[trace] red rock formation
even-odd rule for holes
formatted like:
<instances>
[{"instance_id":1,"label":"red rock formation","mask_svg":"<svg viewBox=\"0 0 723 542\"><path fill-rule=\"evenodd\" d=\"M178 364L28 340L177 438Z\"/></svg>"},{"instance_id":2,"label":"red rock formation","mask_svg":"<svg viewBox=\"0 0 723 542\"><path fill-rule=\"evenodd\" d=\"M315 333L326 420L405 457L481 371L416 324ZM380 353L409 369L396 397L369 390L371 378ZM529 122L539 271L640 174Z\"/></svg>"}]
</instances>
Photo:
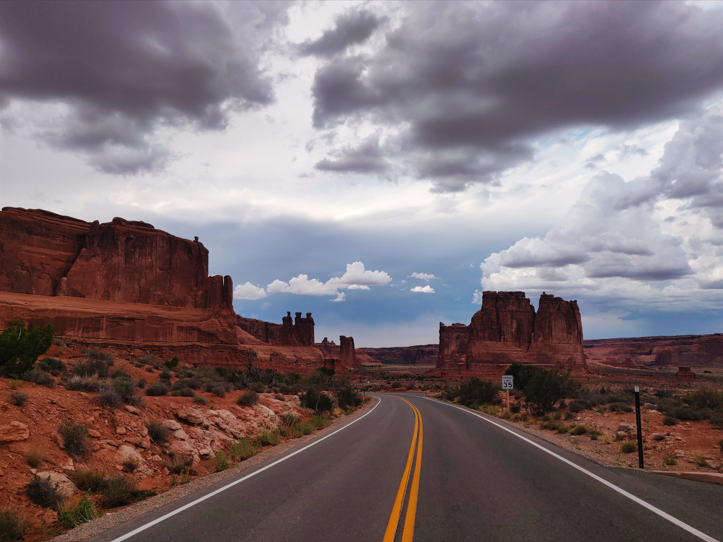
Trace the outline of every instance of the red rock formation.
<instances>
[{"instance_id":1,"label":"red rock formation","mask_svg":"<svg viewBox=\"0 0 723 542\"><path fill-rule=\"evenodd\" d=\"M440 323L440 348L437 368L444 370L462 370L474 372L489 372L493 366L502 367L516 362L573 369L586 366L582 345L582 326L578 307L575 301L570 302L543 293L540 299L539 309L537 313L523 292L484 292L482 307L473 317L470 326L455 324L448 327Z\"/></svg>"},{"instance_id":2,"label":"red rock formation","mask_svg":"<svg viewBox=\"0 0 723 542\"><path fill-rule=\"evenodd\" d=\"M277 344L280 340L282 324L277 324L254 319L246 318L236 315L236 325L259 340L267 344Z\"/></svg>"},{"instance_id":3,"label":"red rock formation","mask_svg":"<svg viewBox=\"0 0 723 542\"><path fill-rule=\"evenodd\" d=\"M376 364L380 364L384 362L398 364L421 365L435 365L438 355L438 345L434 344L428 345L419 345L403 347L367 348L361 348L357 349L357 358L362 353L367 355Z\"/></svg>"},{"instance_id":4,"label":"red rock formation","mask_svg":"<svg viewBox=\"0 0 723 542\"><path fill-rule=\"evenodd\" d=\"M117 218L106 224L90 223L44 211L13 208L4 208L0 215L0 290L21 293L77 297L112 301L200 308L231 308L233 288L230 277L208 276L208 251L201 243L178 238L145 223Z\"/></svg>"},{"instance_id":5,"label":"red rock formation","mask_svg":"<svg viewBox=\"0 0 723 542\"><path fill-rule=\"evenodd\" d=\"M587 357L592 361L597 361L608 364L615 364L629 357L637 366L695 366L702 367L719 365L723 364L723 333L708 335L665 336L586 340L584 346Z\"/></svg>"},{"instance_id":6,"label":"red rock formation","mask_svg":"<svg viewBox=\"0 0 723 542\"><path fill-rule=\"evenodd\" d=\"M339 362L342 367L353 368L360 368L361 364L356 357L353 337L340 336L340 360Z\"/></svg>"},{"instance_id":7,"label":"red rock formation","mask_svg":"<svg viewBox=\"0 0 723 542\"><path fill-rule=\"evenodd\" d=\"M692 371L690 367L685 367L681 366L676 373L676 378L682 380L692 380L696 379L696 375Z\"/></svg>"},{"instance_id":8,"label":"red rock formation","mask_svg":"<svg viewBox=\"0 0 723 542\"><path fill-rule=\"evenodd\" d=\"M460 323L457 323L447 326L440 322L438 361L437 367L444 370L458 370L461 368L466 368L466 357L468 346L471 327Z\"/></svg>"},{"instance_id":9,"label":"red rock formation","mask_svg":"<svg viewBox=\"0 0 723 542\"><path fill-rule=\"evenodd\" d=\"M291 313L287 311L287 316L283 317L282 320L280 335L276 344L283 346L314 346L314 320L309 312L306 317L301 317L301 312L295 313L295 320L291 318Z\"/></svg>"}]
</instances>

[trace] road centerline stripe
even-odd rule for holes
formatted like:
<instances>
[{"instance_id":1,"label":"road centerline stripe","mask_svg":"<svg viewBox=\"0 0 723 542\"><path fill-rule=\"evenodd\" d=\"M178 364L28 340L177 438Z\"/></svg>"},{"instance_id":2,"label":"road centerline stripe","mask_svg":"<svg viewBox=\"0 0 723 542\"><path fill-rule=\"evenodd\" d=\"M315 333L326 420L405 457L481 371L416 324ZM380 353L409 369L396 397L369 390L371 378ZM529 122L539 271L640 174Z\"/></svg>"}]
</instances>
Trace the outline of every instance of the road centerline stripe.
<instances>
[{"instance_id":1,"label":"road centerline stripe","mask_svg":"<svg viewBox=\"0 0 723 542\"><path fill-rule=\"evenodd\" d=\"M381 402L381 398L377 397L377 402L368 412L333 432L312 442L308 445L287 455L280 459L222 487L166 514L139 527L128 533L112 540L111 542L121 542L130 538L208 499L219 494L228 489L265 471L318 444L345 429L364 418L373 412Z\"/></svg>"},{"instance_id":2,"label":"road centerline stripe","mask_svg":"<svg viewBox=\"0 0 723 542\"><path fill-rule=\"evenodd\" d=\"M409 479L412 467L416 442L418 435L418 430L421 418L416 409L407 401L402 399L411 406L415 419L415 423L414 430L407 461L403 475L396 497L384 537L382 542L394 542L395 537L399 522Z\"/></svg>"},{"instance_id":3,"label":"road centerline stripe","mask_svg":"<svg viewBox=\"0 0 723 542\"><path fill-rule=\"evenodd\" d=\"M592 478L620 494L626 497L693 535L706 542L720 542L720 541L700 531L667 513L619 487L612 483L548 449L506 427L479 414L458 406L449 404L426 397L423 398L425 399L460 410L477 417L505 431L530 444Z\"/></svg>"},{"instance_id":4,"label":"road centerline stripe","mask_svg":"<svg viewBox=\"0 0 723 542\"><path fill-rule=\"evenodd\" d=\"M417 408L408 401L404 399L416 412L419 417L419 431L414 476L409 498L402 537L402 542L412 542L414 533L414 528L418 498L421 468L422 458L423 436L423 423L421 413Z\"/></svg>"}]
</instances>

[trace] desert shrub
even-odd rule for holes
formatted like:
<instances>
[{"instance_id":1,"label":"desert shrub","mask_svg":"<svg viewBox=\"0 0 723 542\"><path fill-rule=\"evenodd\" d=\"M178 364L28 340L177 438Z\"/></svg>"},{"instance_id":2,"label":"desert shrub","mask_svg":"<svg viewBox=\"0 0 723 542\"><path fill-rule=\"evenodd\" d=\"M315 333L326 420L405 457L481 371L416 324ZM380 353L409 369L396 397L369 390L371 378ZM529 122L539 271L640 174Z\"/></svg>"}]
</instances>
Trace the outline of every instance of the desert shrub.
<instances>
[{"instance_id":1,"label":"desert shrub","mask_svg":"<svg viewBox=\"0 0 723 542\"><path fill-rule=\"evenodd\" d=\"M59 515L59 521L65 528L70 529L74 528L91 520L99 518L100 514L91 499L86 495L84 495L75 507L63 509Z\"/></svg>"},{"instance_id":2,"label":"desert shrub","mask_svg":"<svg viewBox=\"0 0 723 542\"><path fill-rule=\"evenodd\" d=\"M170 384L164 380L159 380L152 383L146 387L145 392L146 396L161 396L166 395L170 392L171 388Z\"/></svg>"},{"instance_id":3,"label":"desert shrub","mask_svg":"<svg viewBox=\"0 0 723 542\"><path fill-rule=\"evenodd\" d=\"M467 406L489 404L498 396L499 387L491 382L486 380L482 380L474 377L469 382L459 386L457 393L457 401L461 404Z\"/></svg>"},{"instance_id":4,"label":"desert shrub","mask_svg":"<svg viewBox=\"0 0 723 542\"><path fill-rule=\"evenodd\" d=\"M237 440L232 443L229 452L232 458L236 461L242 461L248 459L256 454L257 447L253 440L247 437Z\"/></svg>"},{"instance_id":5,"label":"desert shrub","mask_svg":"<svg viewBox=\"0 0 723 542\"><path fill-rule=\"evenodd\" d=\"M582 435L588 433L588 429L587 426L583 425L577 425L569 432L573 435Z\"/></svg>"},{"instance_id":6,"label":"desert shrub","mask_svg":"<svg viewBox=\"0 0 723 542\"><path fill-rule=\"evenodd\" d=\"M667 414L681 421L700 421L704 419L705 415L701 411L693 409L688 406L681 406L674 409Z\"/></svg>"},{"instance_id":7,"label":"desert shrub","mask_svg":"<svg viewBox=\"0 0 723 542\"><path fill-rule=\"evenodd\" d=\"M101 405L105 407L112 408L120 408L123 404L123 400L119 393L110 385L106 385L101 387L99 391L98 399Z\"/></svg>"},{"instance_id":8,"label":"desert shrub","mask_svg":"<svg viewBox=\"0 0 723 542\"><path fill-rule=\"evenodd\" d=\"M258 402L259 398L258 393L252 390L248 390L239 396L236 403L240 406L250 406Z\"/></svg>"},{"instance_id":9,"label":"desert shrub","mask_svg":"<svg viewBox=\"0 0 723 542\"><path fill-rule=\"evenodd\" d=\"M36 475L31 480L26 486L25 492L29 498L33 503L46 508L57 508L62 499L58 491L58 486L48 477L42 478Z\"/></svg>"},{"instance_id":10,"label":"desert shrub","mask_svg":"<svg viewBox=\"0 0 723 542\"><path fill-rule=\"evenodd\" d=\"M517 414L520 413L521 408L520 405L521 404L512 404L510 408L510 410L513 414Z\"/></svg>"},{"instance_id":11,"label":"desert shrub","mask_svg":"<svg viewBox=\"0 0 723 542\"><path fill-rule=\"evenodd\" d=\"M171 372L165 369L159 374L159 378L166 380L170 380L172 377L172 376Z\"/></svg>"},{"instance_id":12,"label":"desert shrub","mask_svg":"<svg viewBox=\"0 0 723 542\"><path fill-rule=\"evenodd\" d=\"M579 413L587 409L591 406L587 401L575 400L568 405L569 411L573 413Z\"/></svg>"},{"instance_id":13,"label":"desert shrub","mask_svg":"<svg viewBox=\"0 0 723 542\"><path fill-rule=\"evenodd\" d=\"M597 441L600 435L599 431L593 430L588 432L591 440L596 441Z\"/></svg>"},{"instance_id":14,"label":"desert shrub","mask_svg":"<svg viewBox=\"0 0 723 542\"><path fill-rule=\"evenodd\" d=\"M179 360L178 358L174 356L173 358L164 362L163 365L170 370L172 370L176 368L179 364Z\"/></svg>"},{"instance_id":15,"label":"desert shrub","mask_svg":"<svg viewBox=\"0 0 723 542\"><path fill-rule=\"evenodd\" d=\"M264 446L270 445L271 446L277 446L280 442L280 432L278 429L272 430L264 429L258 438L259 445Z\"/></svg>"},{"instance_id":16,"label":"desert shrub","mask_svg":"<svg viewBox=\"0 0 723 542\"><path fill-rule=\"evenodd\" d=\"M114 363L114 357L112 354L96 349L89 349L84 352L86 357L92 360L105 362L108 366L112 366Z\"/></svg>"},{"instance_id":17,"label":"desert shrub","mask_svg":"<svg viewBox=\"0 0 723 542\"><path fill-rule=\"evenodd\" d=\"M266 387L263 383L259 382L255 382L249 386L249 388L257 393L261 393L265 392Z\"/></svg>"},{"instance_id":18,"label":"desert shrub","mask_svg":"<svg viewBox=\"0 0 723 542\"><path fill-rule=\"evenodd\" d=\"M8 400L9 403L15 406L21 407L25 405L29 399L29 395L18 392L12 392L9 397Z\"/></svg>"},{"instance_id":19,"label":"desert shrub","mask_svg":"<svg viewBox=\"0 0 723 542\"><path fill-rule=\"evenodd\" d=\"M676 418L669 416L665 416L663 420L663 425L666 426L673 426L677 425L678 421Z\"/></svg>"},{"instance_id":20,"label":"desert shrub","mask_svg":"<svg viewBox=\"0 0 723 542\"><path fill-rule=\"evenodd\" d=\"M219 383L214 386L209 390L208 391L219 397L224 397L226 393L227 389L226 385L222 383Z\"/></svg>"},{"instance_id":21,"label":"desert shrub","mask_svg":"<svg viewBox=\"0 0 723 542\"><path fill-rule=\"evenodd\" d=\"M169 461L169 460L164 461L164 466L168 469L169 473L178 475L183 474L187 475L192 473L193 460L191 458L181 457L176 457Z\"/></svg>"},{"instance_id":22,"label":"desert shrub","mask_svg":"<svg viewBox=\"0 0 723 542\"><path fill-rule=\"evenodd\" d=\"M55 387L55 381L52 376L48 373L36 368L28 372L22 374L21 377L24 380L30 382L50 388Z\"/></svg>"},{"instance_id":23,"label":"desert shrub","mask_svg":"<svg viewBox=\"0 0 723 542\"><path fill-rule=\"evenodd\" d=\"M85 469L81 468L75 470L70 473L70 477L77 487L83 491L88 491L95 493L102 491L107 484L108 474L104 471L93 467Z\"/></svg>"},{"instance_id":24,"label":"desert shrub","mask_svg":"<svg viewBox=\"0 0 723 542\"><path fill-rule=\"evenodd\" d=\"M87 427L81 423L77 423L72 420L64 420L60 425L57 432L62 436L65 449L70 455L77 456L82 456L87 450Z\"/></svg>"},{"instance_id":25,"label":"desert shrub","mask_svg":"<svg viewBox=\"0 0 723 542\"><path fill-rule=\"evenodd\" d=\"M67 390L73 391L77 391L98 392L105 382L104 380L100 380L96 375L91 376L73 376L70 378L63 381L62 384Z\"/></svg>"},{"instance_id":26,"label":"desert shrub","mask_svg":"<svg viewBox=\"0 0 723 542\"><path fill-rule=\"evenodd\" d=\"M668 466L672 466L677 465L677 460L675 456L669 455L664 455L662 461L663 465Z\"/></svg>"},{"instance_id":27,"label":"desert shrub","mask_svg":"<svg viewBox=\"0 0 723 542\"><path fill-rule=\"evenodd\" d=\"M108 478L106 483L101 492L103 499L103 504L108 508L113 508L126 505L138 499L139 493L136 487L135 481L121 474Z\"/></svg>"},{"instance_id":28,"label":"desert shrub","mask_svg":"<svg viewBox=\"0 0 723 542\"><path fill-rule=\"evenodd\" d=\"M73 368L73 374L80 376L88 377L96 375L101 378L105 378L108 376L110 364L106 361L102 360L87 358L76 363Z\"/></svg>"},{"instance_id":29,"label":"desert shrub","mask_svg":"<svg viewBox=\"0 0 723 542\"><path fill-rule=\"evenodd\" d=\"M179 391L185 389L190 389L191 381L192 380L186 379L181 379L172 384L172 390L177 391Z\"/></svg>"},{"instance_id":30,"label":"desert shrub","mask_svg":"<svg viewBox=\"0 0 723 542\"><path fill-rule=\"evenodd\" d=\"M220 472L228 469L229 465L229 461L226 454L223 450L219 450L215 452L210 464L213 471L216 472Z\"/></svg>"},{"instance_id":31,"label":"desert shrub","mask_svg":"<svg viewBox=\"0 0 723 542\"><path fill-rule=\"evenodd\" d=\"M300 419L291 413L287 413L280 416L281 423L279 429L284 438L296 438L302 435Z\"/></svg>"},{"instance_id":32,"label":"desert shrub","mask_svg":"<svg viewBox=\"0 0 723 542\"><path fill-rule=\"evenodd\" d=\"M691 461L695 464L701 467L705 467L708 466L707 460L704 456L700 455L694 455L691 457Z\"/></svg>"},{"instance_id":33,"label":"desert shrub","mask_svg":"<svg viewBox=\"0 0 723 542\"><path fill-rule=\"evenodd\" d=\"M300 429L302 434L305 435L309 435L313 433L316 429L316 427L312 422L308 421L300 425Z\"/></svg>"},{"instance_id":34,"label":"desert shrub","mask_svg":"<svg viewBox=\"0 0 723 542\"><path fill-rule=\"evenodd\" d=\"M637 451L638 449L637 443L630 441L626 441L621 443L620 448L620 452L624 454L627 454L632 453Z\"/></svg>"},{"instance_id":35,"label":"desert shrub","mask_svg":"<svg viewBox=\"0 0 723 542\"><path fill-rule=\"evenodd\" d=\"M362 396L348 383L336 391L337 401L340 408L344 409L356 407L360 406L362 403Z\"/></svg>"},{"instance_id":36,"label":"desert shrub","mask_svg":"<svg viewBox=\"0 0 723 542\"><path fill-rule=\"evenodd\" d=\"M42 328L32 326L27 330L25 324L19 320L14 320L0 335L0 373L6 376L19 375L31 371L39 356L46 352L52 344L53 336L53 327L49 324Z\"/></svg>"},{"instance_id":37,"label":"desert shrub","mask_svg":"<svg viewBox=\"0 0 723 542\"><path fill-rule=\"evenodd\" d=\"M210 402L205 397L199 396L194 396L193 401L194 403L202 405L206 405Z\"/></svg>"},{"instance_id":38,"label":"desert shrub","mask_svg":"<svg viewBox=\"0 0 723 542\"><path fill-rule=\"evenodd\" d=\"M188 388L183 388L185 389L177 390L172 390L169 394L173 396L186 397L195 397L195 393L192 389Z\"/></svg>"},{"instance_id":39,"label":"desert shrub","mask_svg":"<svg viewBox=\"0 0 723 542\"><path fill-rule=\"evenodd\" d=\"M559 434L564 434L569 432L570 431L570 427L564 424L561 424L557 427L556 432Z\"/></svg>"},{"instance_id":40,"label":"desert shrub","mask_svg":"<svg viewBox=\"0 0 723 542\"><path fill-rule=\"evenodd\" d=\"M332 410L334 405L330 396L321 392L316 392L313 388L309 388L302 399L302 404L307 408L313 409L319 412L328 412Z\"/></svg>"},{"instance_id":41,"label":"desert shrub","mask_svg":"<svg viewBox=\"0 0 723 542\"><path fill-rule=\"evenodd\" d=\"M146 424L148 431L148 436L154 443L159 444L167 442L170 435L170 430L159 421L151 421Z\"/></svg>"},{"instance_id":42,"label":"desert shrub","mask_svg":"<svg viewBox=\"0 0 723 542\"><path fill-rule=\"evenodd\" d=\"M319 416L314 416L306 423L310 423L315 429L321 429L327 426L331 423L329 419Z\"/></svg>"},{"instance_id":43,"label":"desert shrub","mask_svg":"<svg viewBox=\"0 0 723 542\"><path fill-rule=\"evenodd\" d=\"M569 396L572 392L574 387L568 373L561 373L556 370L546 370L537 368L526 381L524 390L525 394L525 403L537 414L543 414L552 410L557 402Z\"/></svg>"},{"instance_id":44,"label":"desert shrub","mask_svg":"<svg viewBox=\"0 0 723 542\"><path fill-rule=\"evenodd\" d=\"M721 439L718 443L718 444L720 448L722 453L723 453L723 439Z\"/></svg>"},{"instance_id":45,"label":"desert shrub","mask_svg":"<svg viewBox=\"0 0 723 542\"><path fill-rule=\"evenodd\" d=\"M37 363L36 367L41 370L52 374L55 376L59 376L66 368L65 363L61 360L54 358L48 357L42 359Z\"/></svg>"},{"instance_id":46,"label":"desert shrub","mask_svg":"<svg viewBox=\"0 0 723 542\"><path fill-rule=\"evenodd\" d=\"M625 403L619 402L610 403L608 407L610 411L615 413L632 412L633 408L629 405Z\"/></svg>"},{"instance_id":47,"label":"desert shrub","mask_svg":"<svg viewBox=\"0 0 723 542\"><path fill-rule=\"evenodd\" d=\"M541 422L540 427L543 429L551 430L555 430L563 424L559 418L559 417L549 414L544 416Z\"/></svg>"},{"instance_id":48,"label":"desert shrub","mask_svg":"<svg viewBox=\"0 0 723 542\"><path fill-rule=\"evenodd\" d=\"M43 454L36 450L33 450L24 455L27 464L32 468L36 468L40 466L44 462L45 458L44 458Z\"/></svg>"},{"instance_id":49,"label":"desert shrub","mask_svg":"<svg viewBox=\"0 0 723 542\"><path fill-rule=\"evenodd\" d=\"M689 405L693 410L710 410L723 409L723 391L719 392L708 388L701 388L701 389L688 393L683 397L683 401Z\"/></svg>"},{"instance_id":50,"label":"desert shrub","mask_svg":"<svg viewBox=\"0 0 723 542\"><path fill-rule=\"evenodd\" d=\"M122 462L122 465L125 471L130 473L134 473L137 469L139 465L138 461L135 460L135 459L129 458Z\"/></svg>"},{"instance_id":51,"label":"desert shrub","mask_svg":"<svg viewBox=\"0 0 723 542\"><path fill-rule=\"evenodd\" d=\"M505 372L505 375L510 375L514 377L514 386L516 390L524 391L532 376L542 369L533 365L514 363L509 366Z\"/></svg>"},{"instance_id":52,"label":"desert shrub","mask_svg":"<svg viewBox=\"0 0 723 542\"><path fill-rule=\"evenodd\" d=\"M23 538L25 530L25 519L13 510L9 509L0 510L0 542L14 542Z\"/></svg>"}]
</instances>

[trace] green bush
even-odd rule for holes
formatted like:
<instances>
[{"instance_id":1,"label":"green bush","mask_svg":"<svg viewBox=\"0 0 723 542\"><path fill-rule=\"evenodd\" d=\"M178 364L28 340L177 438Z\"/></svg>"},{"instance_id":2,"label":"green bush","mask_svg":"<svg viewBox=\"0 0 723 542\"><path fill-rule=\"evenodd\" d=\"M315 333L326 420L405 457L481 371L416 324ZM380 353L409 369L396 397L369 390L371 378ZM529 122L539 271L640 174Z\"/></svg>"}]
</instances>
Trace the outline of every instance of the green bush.
<instances>
[{"instance_id":1,"label":"green bush","mask_svg":"<svg viewBox=\"0 0 723 542\"><path fill-rule=\"evenodd\" d=\"M569 432L573 435L582 435L588 433L588 429L587 426L583 425L577 425Z\"/></svg>"},{"instance_id":2,"label":"green bush","mask_svg":"<svg viewBox=\"0 0 723 542\"><path fill-rule=\"evenodd\" d=\"M278 429L272 430L264 429L262 433L258 436L258 441L261 446L268 446L266 445L275 446L280 443L280 432Z\"/></svg>"},{"instance_id":3,"label":"green bush","mask_svg":"<svg viewBox=\"0 0 723 542\"><path fill-rule=\"evenodd\" d=\"M564 434L569 432L570 431L570 427L564 424L562 424L558 426L556 430L558 434Z\"/></svg>"},{"instance_id":4,"label":"green bush","mask_svg":"<svg viewBox=\"0 0 723 542\"><path fill-rule=\"evenodd\" d=\"M65 528L70 529L74 528L91 520L99 518L100 514L96 508L92 500L86 495L84 495L75 507L65 509L60 512L59 517L59 521Z\"/></svg>"},{"instance_id":5,"label":"green bush","mask_svg":"<svg viewBox=\"0 0 723 542\"><path fill-rule=\"evenodd\" d=\"M131 377L126 375L121 375L113 379L112 386L115 391L121 398L124 403L131 404L137 402L136 394L138 387Z\"/></svg>"},{"instance_id":6,"label":"green bush","mask_svg":"<svg viewBox=\"0 0 723 542\"><path fill-rule=\"evenodd\" d=\"M89 349L85 351L85 356L95 361L101 361L107 363L108 366L112 366L114 363L114 357L112 354L105 352L101 350L93 349Z\"/></svg>"},{"instance_id":7,"label":"green bush","mask_svg":"<svg viewBox=\"0 0 723 542\"><path fill-rule=\"evenodd\" d=\"M253 440L248 437L244 437L244 438L234 441L231 445L229 452L232 458L236 461L242 461L248 459L256 454L257 447Z\"/></svg>"},{"instance_id":8,"label":"green bush","mask_svg":"<svg viewBox=\"0 0 723 542\"><path fill-rule=\"evenodd\" d=\"M50 477L42 478L35 475L26 486L26 494L33 503L46 508L57 508L62 499L58 491L58 486L51 481Z\"/></svg>"},{"instance_id":9,"label":"green bush","mask_svg":"<svg viewBox=\"0 0 723 542\"><path fill-rule=\"evenodd\" d=\"M676 418L669 416L665 416L663 420L663 425L666 426L673 426L677 425L678 421Z\"/></svg>"},{"instance_id":10,"label":"green bush","mask_svg":"<svg viewBox=\"0 0 723 542\"><path fill-rule=\"evenodd\" d=\"M579 413L587 409L591 406L587 401L575 400L568 405L569 411L573 413Z\"/></svg>"},{"instance_id":11,"label":"green bush","mask_svg":"<svg viewBox=\"0 0 723 542\"><path fill-rule=\"evenodd\" d=\"M467 406L489 404L496 398L498 398L498 394L500 387L490 381L484 380L474 377L468 382L460 386L458 390L457 401L461 404Z\"/></svg>"},{"instance_id":12,"label":"green bush","mask_svg":"<svg viewBox=\"0 0 723 542\"><path fill-rule=\"evenodd\" d=\"M18 392L12 392L9 397L8 402L15 406L21 407L25 405L29 399L29 395Z\"/></svg>"},{"instance_id":13,"label":"green bush","mask_svg":"<svg viewBox=\"0 0 723 542\"><path fill-rule=\"evenodd\" d=\"M556 370L546 370L538 368L531 375L525 386L525 401L535 414L541 415L552 410L557 402L567 397L572 393L574 386L570 378L568 373L563 374Z\"/></svg>"},{"instance_id":14,"label":"green bush","mask_svg":"<svg viewBox=\"0 0 723 542\"><path fill-rule=\"evenodd\" d=\"M257 393L261 393L265 392L266 387L263 383L259 382L255 382L249 386L251 390Z\"/></svg>"},{"instance_id":15,"label":"green bush","mask_svg":"<svg viewBox=\"0 0 723 542\"><path fill-rule=\"evenodd\" d=\"M250 406L258 402L259 398L258 393L253 390L248 390L239 396L236 403L240 406Z\"/></svg>"},{"instance_id":16,"label":"green bush","mask_svg":"<svg viewBox=\"0 0 723 542\"><path fill-rule=\"evenodd\" d=\"M108 508L113 508L126 505L135 500L137 489L134 481L123 475L118 475L108 478L105 485L101 491L103 499L103 504Z\"/></svg>"},{"instance_id":17,"label":"green bush","mask_svg":"<svg viewBox=\"0 0 723 542\"><path fill-rule=\"evenodd\" d=\"M101 386L101 388L99 391L98 399L101 405L102 406L110 408L120 408L123 404L123 400L121 396L110 386Z\"/></svg>"},{"instance_id":18,"label":"green bush","mask_svg":"<svg viewBox=\"0 0 723 542\"><path fill-rule=\"evenodd\" d=\"M90 358L80 361L75 364L72 371L74 375L86 377L97 376L101 378L105 378L108 377L110 364L106 360L93 359Z\"/></svg>"},{"instance_id":19,"label":"green bush","mask_svg":"<svg viewBox=\"0 0 723 542\"><path fill-rule=\"evenodd\" d=\"M83 491L88 491L95 493L102 491L107 484L108 474L104 471L93 467L85 469L79 468L71 472L70 476L72 480L79 489Z\"/></svg>"},{"instance_id":20,"label":"green bush","mask_svg":"<svg viewBox=\"0 0 723 542\"><path fill-rule=\"evenodd\" d=\"M65 363L61 360L54 358L48 357L42 359L37 363L36 367L41 370L52 374L56 376L65 371L66 369Z\"/></svg>"},{"instance_id":21,"label":"green bush","mask_svg":"<svg viewBox=\"0 0 723 542\"><path fill-rule=\"evenodd\" d=\"M332 410L334 405L333 401L330 396L325 393L315 391L313 388L309 388L301 401L306 408L314 409L318 412L328 412Z\"/></svg>"},{"instance_id":22,"label":"green bush","mask_svg":"<svg viewBox=\"0 0 723 542\"><path fill-rule=\"evenodd\" d=\"M630 441L626 441L621 443L620 448L620 452L626 454L632 453L637 451L638 449L637 443Z\"/></svg>"},{"instance_id":23,"label":"green bush","mask_svg":"<svg viewBox=\"0 0 723 542\"><path fill-rule=\"evenodd\" d=\"M339 389L336 394L337 398L337 402L340 408L344 409L357 407L362 404L362 396L348 383L347 383Z\"/></svg>"},{"instance_id":24,"label":"green bush","mask_svg":"<svg viewBox=\"0 0 723 542\"><path fill-rule=\"evenodd\" d=\"M223 450L220 450L215 452L214 456L211 461L211 467L214 472L220 472L228 469L229 465L229 462L228 458Z\"/></svg>"},{"instance_id":25,"label":"green bush","mask_svg":"<svg viewBox=\"0 0 723 542\"><path fill-rule=\"evenodd\" d=\"M23 538L25 530L25 519L13 510L9 509L0 510L0 542L14 542Z\"/></svg>"},{"instance_id":26,"label":"green bush","mask_svg":"<svg viewBox=\"0 0 723 542\"><path fill-rule=\"evenodd\" d=\"M53 338L53 327L49 324L42 328L32 326L27 330L24 323L18 319L9 324L9 327L0 334L0 373L8 376L19 375L31 371L39 356L46 352L52 344Z\"/></svg>"},{"instance_id":27,"label":"green bush","mask_svg":"<svg viewBox=\"0 0 723 542\"><path fill-rule=\"evenodd\" d=\"M509 366L504 375L509 375L514 377L514 385L515 389L524 391L529 381L535 374L543 369L533 365L517 363L514 363Z\"/></svg>"},{"instance_id":28,"label":"green bush","mask_svg":"<svg viewBox=\"0 0 723 542\"><path fill-rule=\"evenodd\" d=\"M159 421L151 421L146 424L148 431L148 435L152 442L157 444L161 444L167 442L170 435L170 430Z\"/></svg>"},{"instance_id":29,"label":"green bush","mask_svg":"<svg viewBox=\"0 0 723 542\"><path fill-rule=\"evenodd\" d=\"M210 402L205 397L199 396L194 396L193 401L194 403L202 405L206 405Z\"/></svg>"},{"instance_id":30,"label":"green bush","mask_svg":"<svg viewBox=\"0 0 723 542\"><path fill-rule=\"evenodd\" d=\"M700 411L692 408L688 406L682 406L674 409L668 414L681 421L700 421L704 419L705 415Z\"/></svg>"},{"instance_id":31,"label":"green bush","mask_svg":"<svg viewBox=\"0 0 723 542\"><path fill-rule=\"evenodd\" d=\"M162 364L170 370L171 370L175 369L179 364L179 360L175 355L172 359L168 360Z\"/></svg>"},{"instance_id":32,"label":"green bush","mask_svg":"<svg viewBox=\"0 0 723 542\"><path fill-rule=\"evenodd\" d=\"M72 420L64 420L60 425L57 432L62 436L65 449L71 456L83 456L87 450L87 427L81 423L77 423Z\"/></svg>"},{"instance_id":33,"label":"green bush","mask_svg":"<svg viewBox=\"0 0 723 542\"><path fill-rule=\"evenodd\" d=\"M672 466L677 465L677 460L675 456L669 455L664 455L662 461L663 465L668 466Z\"/></svg>"},{"instance_id":34,"label":"green bush","mask_svg":"<svg viewBox=\"0 0 723 542\"><path fill-rule=\"evenodd\" d=\"M710 414L709 420L712 426L716 429L723 429L723 411L717 411Z\"/></svg>"},{"instance_id":35,"label":"green bush","mask_svg":"<svg viewBox=\"0 0 723 542\"><path fill-rule=\"evenodd\" d=\"M619 413L628 412L632 412L633 408L629 405L625 403L619 402L610 403L608 409L609 407L610 412Z\"/></svg>"}]
</instances>

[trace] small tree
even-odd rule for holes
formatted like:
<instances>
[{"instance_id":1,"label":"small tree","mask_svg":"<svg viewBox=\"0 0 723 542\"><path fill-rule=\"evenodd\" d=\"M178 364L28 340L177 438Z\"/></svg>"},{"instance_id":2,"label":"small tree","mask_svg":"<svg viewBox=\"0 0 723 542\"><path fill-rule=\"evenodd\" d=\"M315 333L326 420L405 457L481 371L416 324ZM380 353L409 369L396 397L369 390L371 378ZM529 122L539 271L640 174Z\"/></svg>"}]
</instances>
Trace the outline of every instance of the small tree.
<instances>
[{"instance_id":1,"label":"small tree","mask_svg":"<svg viewBox=\"0 0 723 542\"><path fill-rule=\"evenodd\" d=\"M535 413L540 415L552 410L557 402L567 397L571 396L575 389L575 384L570 378L568 373L563 374L556 370L546 370L539 368L535 368L537 369L526 384L525 389L525 401Z\"/></svg>"},{"instance_id":2,"label":"small tree","mask_svg":"<svg viewBox=\"0 0 723 542\"><path fill-rule=\"evenodd\" d=\"M53 335L53 327L49 324L42 328L31 326L28 331L23 322L15 319L0 336L0 372L7 375L19 375L31 370L40 355L44 354L52 345Z\"/></svg>"}]
</instances>

